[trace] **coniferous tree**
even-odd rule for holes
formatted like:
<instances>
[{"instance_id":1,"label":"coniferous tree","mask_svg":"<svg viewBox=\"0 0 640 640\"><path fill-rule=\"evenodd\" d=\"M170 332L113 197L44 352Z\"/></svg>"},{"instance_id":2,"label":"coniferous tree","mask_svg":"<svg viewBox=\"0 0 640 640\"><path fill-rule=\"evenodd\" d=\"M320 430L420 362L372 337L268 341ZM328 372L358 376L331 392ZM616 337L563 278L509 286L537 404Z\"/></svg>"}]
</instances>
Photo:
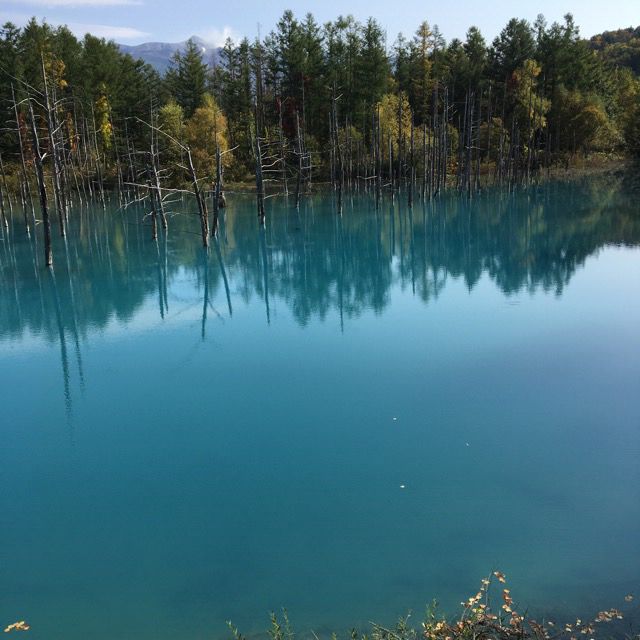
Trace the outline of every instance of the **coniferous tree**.
<instances>
[{"instance_id":1,"label":"coniferous tree","mask_svg":"<svg viewBox=\"0 0 640 640\"><path fill-rule=\"evenodd\" d=\"M384 33L378 22L370 18L362 29L362 43L361 50L356 62L355 84L356 94L356 105L365 108L368 114L372 108L381 101L383 97L390 89L389 83L391 71L390 63L385 48ZM353 113L351 122L358 122L365 114ZM371 122L367 119L367 125Z\"/></svg>"},{"instance_id":2,"label":"coniferous tree","mask_svg":"<svg viewBox=\"0 0 640 640\"><path fill-rule=\"evenodd\" d=\"M485 40L480 31L477 27L471 26L467 32L466 39L463 48L466 58L466 66L467 86L479 89L481 84L484 79L487 72L488 64L488 52Z\"/></svg>"},{"instance_id":3,"label":"coniferous tree","mask_svg":"<svg viewBox=\"0 0 640 640\"><path fill-rule=\"evenodd\" d=\"M412 45L413 58L412 63L412 81L411 94L416 124L426 123L430 110L433 81L431 71L432 66L433 34L428 24L425 20L417 30Z\"/></svg>"},{"instance_id":4,"label":"coniferous tree","mask_svg":"<svg viewBox=\"0 0 640 640\"><path fill-rule=\"evenodd\" d=\"M323 121L323 115L326 111L326 71L323 47L324 40L320 26L316 22L312 14L308 12L301 26L304 55L303 75L303 88L304 92L303 101L300 108L302 128L317 136Z\"/></svg>"},{"instance_id":5,"label":"coniferous tree","mask_svg":"<svg viewBox=\"0 0 640 640\"><path fill-rule=\"evenodd\" d=\"M172 59L172 66L167 73L167 84L170 92L176 101L183 109L187 118L191 117L197 108L201 105L206 92L207 80L207 65L203 60L203 52L190 38L183 53L176 52Z\"/></svg>"},{"instance_id":6,"label":"coniferous tree","mask_svg":"<svg viewBox=\"0 0 640 640\"><path fill-rule=\"evenodd\" d=\"M512 18L498 36L494 39L490 53L494 77L499 83L511 77L514 72L523 65L525 60L533 58L535 53L535 43L532 26L525 20Z\"/></svg>"}]
</instances>

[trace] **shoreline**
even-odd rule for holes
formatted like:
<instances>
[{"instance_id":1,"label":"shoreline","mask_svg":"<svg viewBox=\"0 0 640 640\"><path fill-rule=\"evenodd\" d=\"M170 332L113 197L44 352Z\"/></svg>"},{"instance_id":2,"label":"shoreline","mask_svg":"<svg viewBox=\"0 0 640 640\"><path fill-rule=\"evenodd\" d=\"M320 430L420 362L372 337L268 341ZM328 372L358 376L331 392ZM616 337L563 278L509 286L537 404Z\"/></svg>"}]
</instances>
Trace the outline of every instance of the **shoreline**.
<instances>
[{"instance_id":1,"label":"shoreline","mask_svg":"<svg viewBox=\"0 0 640 640\"><path fill-rule=\"evenodd\" d=\"M556 165L540 171L532 177L528 183L518 182L515 187L526 187L554 180L570 180L592 175L603 175L632 170L639 163L633 157L620 155L609 155L605 158L593 155L586 158L582 157L571 158L567 166ZM248 180L239 182L227 182L223 191L227 194L255 194L257 189L255 181ZM311 188L300 195L315 195L325 193L331 190L331 181L320 181L312 183ZM495 187L508 186L490 182L488 185L484 180L487 175L487 169L485 164L480 173L482 192ZM454 179L447 182L447 192L451 192L455 185L455 176L453 172L449 176ZM366 193L362 188L348 190L344 193L352 192ZM383 187L383 195L389 195L388 187ZM279 191L267 192L270 196L278 195ZM489 169L489 174L493 175L493 164ZM420 192L420 185L417 184L415 192ZM399 193L406 193L407 189L403 187ZM293 196L292 189L288 195Z\"/></svg>"}]
</instances>

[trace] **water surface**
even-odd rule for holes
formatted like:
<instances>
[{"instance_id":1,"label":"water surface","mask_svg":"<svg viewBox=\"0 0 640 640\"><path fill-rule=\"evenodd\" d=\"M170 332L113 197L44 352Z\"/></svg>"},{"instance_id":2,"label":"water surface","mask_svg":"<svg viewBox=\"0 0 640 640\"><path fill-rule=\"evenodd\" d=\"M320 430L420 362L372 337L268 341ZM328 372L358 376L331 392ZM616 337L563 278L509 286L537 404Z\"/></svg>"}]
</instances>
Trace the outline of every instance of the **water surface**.
<instances>
[{"instance_id":1,"label":"water surface","mask_svg":"<svg viewBox=\"0 0 640 640\"><path fill-rule=\"evenodd\" d=\"M286 605L296 629L324 634L377 621L388 624L412 607L417 623L425 604L437 596L445 610L455 611L493 568L506 573L513 596L537 613L563 617L620 605L627 593L638 591L640 571L640 191L629 176L536 186L516 193L490 192L471 201L450 197L407 209L404 197L384 201L379 213L367 193L347 200L341 218L329 196L306 199L298 212L283 200L269 199L267 229L261 231L251 196L230 196L217 243L203 251L191 203L174 204L169 231L154 242L142 208L73 210L66 244L54 233L54 270L43 269L41 229L28 240L16 211L10 236L0 247L0 357L2 466L0 472L0 623L29 620L32 639L213 638L225 636L229 618L247 635L267 628L269 611Z\"/></svg>"}]
</instances>

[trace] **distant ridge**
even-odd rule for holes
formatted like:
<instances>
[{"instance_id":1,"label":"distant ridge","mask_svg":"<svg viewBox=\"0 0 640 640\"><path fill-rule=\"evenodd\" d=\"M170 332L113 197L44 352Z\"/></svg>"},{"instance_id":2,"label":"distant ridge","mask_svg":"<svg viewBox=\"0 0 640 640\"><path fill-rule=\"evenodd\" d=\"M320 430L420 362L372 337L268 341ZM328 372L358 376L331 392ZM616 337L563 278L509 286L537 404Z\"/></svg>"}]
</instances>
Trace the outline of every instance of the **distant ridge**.
<instances>
[{"instance_id":1,"label":"distant ridge","mask_svg":"<svg viewBox=\"0 0 640 640\"><path fill-rule=\"evenodd\" d=\"M164 74L169 67L171 58L177 51L183 51L188 40L176 43L150 42L132 46L130 45L118 44L120 51L125 54L129 54L136 59L140 58L152 66L159 73ZM214 64L218 59L221 48L214 45L197 36L192 36L191 40L203 50L203 61L210 65Z\"/></svg>"}]
</instances>

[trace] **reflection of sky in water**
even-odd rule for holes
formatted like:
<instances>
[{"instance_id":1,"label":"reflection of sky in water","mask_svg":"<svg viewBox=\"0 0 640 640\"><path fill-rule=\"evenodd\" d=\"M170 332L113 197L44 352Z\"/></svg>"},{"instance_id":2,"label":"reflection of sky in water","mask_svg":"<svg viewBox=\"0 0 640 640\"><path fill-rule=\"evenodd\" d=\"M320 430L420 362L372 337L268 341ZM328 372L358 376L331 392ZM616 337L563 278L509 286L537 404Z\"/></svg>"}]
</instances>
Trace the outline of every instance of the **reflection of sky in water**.
<instances>
[{"instance_id":1,"label":"reflection of sky in water","mask_svg":"<svg viewBox=\"0 0 640 640\"><path fill-rule=\"evenodd\" d=\"M512 593L535 611L587 613L616 605L638 586L639 473L640 283L640 220L616 184L606 183L590 191L564 185L551 197L480 198L464 208L451 199L446 212L396 209L392 226L388 207L378 221L368 206L347 207L341 224L322 200L301 211L273 211L262 246L252 200L231 200L220 252L228 287L213 246L207 264L196 238L173 217L167 247L149 242L148 229L112 220L107 247L99 216L69 238L69 272L57 241L55 284L33 266L28 245L22 237L1 253L0 378L3 382L0 599L2 618L29 619L32 637L105 638L120 637L197 638L223 635L229 617L247 634L267 627L267 611L286 605L297 629L320 633L376 620L386 624L413 607L417 624L425 603L437 595L445 608L455 608L493 567L506 572Z\"/></svg>"}]
</instances>

